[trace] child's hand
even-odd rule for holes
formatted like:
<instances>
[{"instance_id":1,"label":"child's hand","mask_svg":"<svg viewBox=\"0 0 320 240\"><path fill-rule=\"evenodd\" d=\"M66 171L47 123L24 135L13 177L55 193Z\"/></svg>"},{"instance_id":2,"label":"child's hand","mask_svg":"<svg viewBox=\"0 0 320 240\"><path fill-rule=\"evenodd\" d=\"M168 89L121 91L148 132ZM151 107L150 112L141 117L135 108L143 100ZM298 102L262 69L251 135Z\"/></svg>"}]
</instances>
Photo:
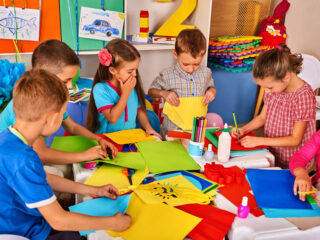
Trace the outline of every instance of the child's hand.
<instances>
[{"instance_id":1,"label":"child's hand","mask_svg":"<svg viewBox=\"0 0 320 240\"><path fill-rule=\"evenodd\" d=\"M130 94L134 88L136 84L136 77L132 76L124 83L122 81L118 81L120 82L120 86L121 92L122 93L129 95L130 95Z\"/></svg>"},{"instance_id":2,"label":"child's hand","mask_svg":"<svg viewBox=\"0 0 320 240\"><path fill-rule=\"evenodd\" d=\"M123 214L120 212L119 212L113 216L114 220L114 226L111 230L115 231L120 232L124 231L130 227L131 223L131 216L127 215L128 214Z\"/></svg>"},{"instance_id":3,"label":"child's hand","mask_svg":"<svg viewBox=\"0 0 320 240\"><path fill-rule=\"evenodd\" d=\"M94 198L99 197L107 197L111 199L116 199L119 194L118 190L113 185L110 184L106 185L98 187L93 187L92 193L89 195Z\"/></svg>"},{"instance_id":4,"label":"child's hand","mask_svg":"<svg viewBox=\"0 0 320 240\"><path fill-rule=\"evenodd\" d=\"M295 172L296 178L294 183L293 192L294 190L294 195L297 195L298 193L298 188L300 192L306 192L311 191L312 187L311 179L310 178L307 172L308 171L302 170L303 171ZM304 194L299 194L299 196L300 200L305 201L306 197L306 195Z\"/></svg>"},{"instance_id":5,"label":"child's hand","mask_svg":"<svg viewBox=\"0 0 320 240\"><path fill-rule=\"evenodd\" d=\"M231 132L231 136L234 138L238 139L242 137L244 134L244 130L242 128L238 128L239 132L240 133L237 133L236 128L232 128Z\"/></svg>"},{"instance_id":6,"label":"child's hand","mask_svg":"<svg viewBox=\"0 0 320 240\"><path fill-rule=\"evenodd\" d=\"M203 99L203 104L204 106L208 104L214 100L215 99L216 91L214 87L213 88L209 88L206 92Z\"/></svg>"},{"instance_id":7,"label":"child's hand","mask_svg":"<svg viewBox=\"0 0 320 240\"><path fill-rule=\"evenodd\" d=\"M165 90L162 95L165 100L166 101L170 104L177 107L179 106L180 102L178 95L175 92L171 91L167 91Z\"/></svg>"},{"instance_id":8,"label":"child's hand","mask_svg":"<svg viewBox=\"0 0 320 240\"><path fill-rule=\"evenodd\" d=\"M146 135L148 136L153 135L159 137L162 141L162 138L160 134L156 132L153 128L150 128L146 130Z\"/></svg>"},{"instance_id":9,"label":"child's hand","mask_svg":"<svg viewBox=\"0 0 320 240\"><path fill-rule=\"evenodd\" d=\"M242 138L239 141L242 146L246 148L249 148L258 146L263 145L261 142L261 138L252 136L246 136Z\"/></svg>"},{"instance_id":10,"label":"child's hand","mask_svg":"<svg viewBox=\"0 0 320 240\"><path fill-rule=\"evenodd\" d=\"M103 147L99 146L95 146L82 153L82 154L84 157L83 161L89 161L97 159L104 159L108 156L106 151L101 148Z\"/></svg>"},{"instance_id":11,"label":"child's hand","mask_svg":"<svg viewBox=\"0 0 320 240\"><path fill-rule=\"evenodd\" d=\"M98 141L102 149L106 152L107 152L108 148L112 151L112 158L115 158L116 154L117 156L118 150L112 143L111 143L102 138L101 137Z\"/></svg>"}]
</instances>

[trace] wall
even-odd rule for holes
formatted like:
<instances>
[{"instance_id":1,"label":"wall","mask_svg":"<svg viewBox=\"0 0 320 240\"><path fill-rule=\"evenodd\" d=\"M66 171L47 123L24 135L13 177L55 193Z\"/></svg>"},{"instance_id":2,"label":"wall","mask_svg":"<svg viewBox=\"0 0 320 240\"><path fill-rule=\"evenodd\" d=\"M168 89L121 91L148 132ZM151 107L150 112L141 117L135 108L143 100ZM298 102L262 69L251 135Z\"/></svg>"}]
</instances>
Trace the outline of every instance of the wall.
<instances>
[{"instance_id":1,"label":"wall","mask_svg":"<svg viewBox=\"0 0 320 240\"><path fill-rule=\"evenodd\" d=\"M312 55L320 59L320 49L319 45L320 31L320 21L319 17L320 9L320 0L288 0L291 5L287 13L285 20L285 25L287 28L287 33L288 37L287 42L293 53L304 53ZM282 0L272 0L271 10L272 14L274 7Z\"/></svg>"}]
</instances>

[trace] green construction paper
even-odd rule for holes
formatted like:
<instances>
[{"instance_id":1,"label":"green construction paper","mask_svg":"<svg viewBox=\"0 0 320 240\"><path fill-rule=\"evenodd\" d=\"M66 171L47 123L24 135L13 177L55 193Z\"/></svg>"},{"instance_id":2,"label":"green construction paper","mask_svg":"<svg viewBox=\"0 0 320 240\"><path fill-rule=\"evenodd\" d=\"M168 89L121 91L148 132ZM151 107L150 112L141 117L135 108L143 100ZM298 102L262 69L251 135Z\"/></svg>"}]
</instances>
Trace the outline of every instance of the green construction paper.
<instances>
[{"instance_id":1,"label":"green construction paper","mask_svg":"<svg viewBox=\"0 0 320 240\"><path fill-rule=\"evenodd\" d=\"M87 150L92 147L99 145L97 141L88 139L82 136L68 136L66 137L55 137L51 146L51 148L57 150L67 152L83 152ZM108 158L104 160L98 159L90 161L88 162L102 162L123 167L136 169L141 170L145 169L146 163L140 152L131 152L125 153L119 152L113 160Z\"/></svg>"},{"instance_id":2,"label":"green construction paper","mask_svg":"<svg viewBox=\"0 0 320 240\"><path fill-rule=\"evenodd\" d=\"M76 34L77 36L76 17L76 10L75 6L76 0L60 0L60 9L61 29L61 33L62 41L69 45L73 50L77 50L77 39ZM82 38L78 38L79 40L79 50L99 50L103 48L103 41L99 40ZM81 8L82 6L92 8L101 9L101 0L77 0L78 4L78 25L80 21ZM104 1L104 9L114 11L120 12L124 12L124 1L114 0Z\"/></svg>"},{"instance_id":3,"label":"green construction paper","mask_svg":"<svg viewBox=\"0 0 320 240\"><path fill-rule=\"evenodd\" d=\"M199 166L188 153L181 143L180 141L147 141L143 142L140 142L136 144L137 147L140 152L145 160L150 172L157 174L165 172L181 170L199 170L200 168Z\"/></svg>"},{"instance_id":4,"label":"green construction paper","mask_svg":"<svg viewBox=\"0 0 320 240\"><path fill-rule=\"evenodd\" d=\"M146 165L145 161L140 152L128 152L122 153L124 152L118 152L116 157L113 159L107 158L104 160L101 159L89 161L87 162L101 162L118 166L140 170L144 170Z\"/></svg>"}]
</instances>

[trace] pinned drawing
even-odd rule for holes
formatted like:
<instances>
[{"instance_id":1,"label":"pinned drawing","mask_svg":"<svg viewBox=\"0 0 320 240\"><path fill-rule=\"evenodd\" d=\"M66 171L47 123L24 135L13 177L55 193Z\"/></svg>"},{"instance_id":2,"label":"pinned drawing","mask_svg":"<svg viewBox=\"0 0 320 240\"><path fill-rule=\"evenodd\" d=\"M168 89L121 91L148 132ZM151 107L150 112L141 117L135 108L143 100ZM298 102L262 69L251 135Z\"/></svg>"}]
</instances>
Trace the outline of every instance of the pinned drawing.
<instances>
[{"instance_id":1,"label":"pinned drawing","mask_svg":"<svg viewBox=\"0 0 320 240\"><path fill-rule=\"evenodd\" d=\"M40 17L40 11L37 9L27 9L7 7L0 7L0 39L15 39L22 40L39 41Z\"/></svg>"},{"instance_id":2,"label":"pinned drawing","mask_svg":"<svg viewBox=\"0 0 320 240\"><path fill-rule=\"evenodd\" d=\"M95 9L93 8L82 7L81 10L79 29L79 37L86 38L109 41L115 38L122 38L122 32L125 14L124 13L106 10Z\"/></svg>"}]
</instances>

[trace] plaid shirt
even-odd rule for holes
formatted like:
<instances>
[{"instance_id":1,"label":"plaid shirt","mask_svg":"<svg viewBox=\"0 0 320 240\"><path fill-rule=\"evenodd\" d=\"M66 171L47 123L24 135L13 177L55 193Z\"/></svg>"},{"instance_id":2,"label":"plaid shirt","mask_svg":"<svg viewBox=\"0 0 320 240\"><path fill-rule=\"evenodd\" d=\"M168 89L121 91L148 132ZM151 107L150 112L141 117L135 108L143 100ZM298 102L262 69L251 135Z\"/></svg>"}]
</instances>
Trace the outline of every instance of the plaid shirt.
<instances>
[{"instance_id":1,"label":"plaid shirt","mask_svg":"<svg viewBox=\"0 0 320 240\"><path fill-rule=\"evenodd\" d=\"M208 67L204 66L200 66L199 69L192 74L189 74L183 71L177 63L176 65L165 70L160 73L153 82L150 87L161 90L166 90L173 91L180 97L193 97L204 96L207 89L214 86L214 84L212 76L211 71ZM165 136L168 130L175 130L180 128L177 126L165 115L163 120L161 132L162 136Z\"/></svg>"},{"instance_id":2,"label":"plaid shirt","mask_svg":"<svg viewBox=\"0 0 320 240\"><path fill-rule=\"evenodd\" d=\"M312 135L316 132L315 121L315 96L310 84L305 83L301 88L291 93L284 93L284 92L277 94L266 93L264 97L264 102L267 108L266 113L266 120L264 130L265 137L278 137L291 136L293 128L295 122L300 122L307 121L308 123L301 144L295 147L270 147L270 151L275 155L276 161L276 165L282 168L288 168L289 161L293 154L299 150L305 143L311 139Z\"/></svg>"}]
</instances>

